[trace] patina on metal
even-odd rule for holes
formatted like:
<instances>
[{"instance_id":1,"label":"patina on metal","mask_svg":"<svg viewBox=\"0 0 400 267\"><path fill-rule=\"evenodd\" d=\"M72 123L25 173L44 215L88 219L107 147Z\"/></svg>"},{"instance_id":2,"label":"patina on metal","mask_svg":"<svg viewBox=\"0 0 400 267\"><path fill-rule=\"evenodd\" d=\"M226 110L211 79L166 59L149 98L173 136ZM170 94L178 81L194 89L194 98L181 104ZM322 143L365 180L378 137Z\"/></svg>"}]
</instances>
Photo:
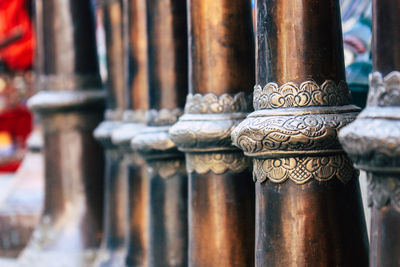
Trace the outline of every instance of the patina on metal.
<instances>
[{"instance_id":1,"label":"patina on metal","mask_svg":"<svg viewBox=\"0 0 400 267\"><path fill-rule=\"evenodd\" d=\"M186 100L184 114L169 132L171 138L186 155L186 163L189 176L188 208L189 256L189 266L252 266L254 262L254 186L248 178L251 174L248 161L241 151L231 145L230 134L232 130L252 109L250 101L251 86L254 82L254 47L250 1L234 0L192 0L188 2L189 44L189 93Z\"/></svg>"},{"instance_id":2,"label":"patina on metal","mask_svg":"<svg viewBox=\"0 0 400 267\"><path fill-rule=\"evenodd\" d=\"M105 37L107 64L107 80L106 84L107 92L107 110L105 114L105 120L95 129L94 134L95 138L102 144L105 151L105 158L106 162L105 169L104 215L104 231L101 247L96 260L96 266L112 267L124 265L127 254L128 220L128 187L126 171L127 166L123 160L123 152L111 141L111 132L122 124L122 114L125 109L128 102L125 97L127 70L126 66L127 60L126 56L127 52L126 45L128 41L128 37L125 33L127 25L128 12L126 4L124 0L114 1L116 0L106 1L98 1L97 5L99 18L102 22L105 33Z\"/></svg>"},{"instance_id":3,"label":"patina on metal","mask_svg":"<svg viewBox=\"0 0 400 267\"><path fill-rule=\"evenodd\" d=\"M103 117L105 95L102 89L98 68L94 27L94 19L91 1L74 0L70 1L57 0L51 1L36 0L36 24L38 57L37 62L37 87L42 90L28 101L28 105L40 115L43 124L45 171L45 198L43 214L30 242L20 258L21 266L88 266L92 264L102 237L103 199L103 151L91 134Z\"/></svg>"},{"instance_id":4,"label":"patina on metal","mask_svg":"<svg viewBox=\"0 0 400 267\"><path fill-rule=\"evenodd\" d=\"M256 80L253 103L256 111L250 114L232 133L233 143L244 151L245 155L253 158L253 172L256 183L256 266L368 266L368 243L357 172L353 169L351 160L346 156L339 143L337 136L338 130L355 119L359 109L351 104L350 94L345 81L339 0L320 1L314 0L289 1L257 0L256 5Z\"/></svg>"},{"instance_id":5,"label":"patina on metal","mask_svg":"<svg viewBox=\"0 0 400 267\"><path fill-rule=\"evenodd\" d=\"M126 72L125 91L126 109L123 113L122 120L122 124L114 129L111 134L111 140L123 153L123 165L125 165L125 174L128 180L128 225L127 256L125 260L125 266L148 266L148 212L149 208L148 191L148 182L146 178L146 171L143 160L134 153L130 146L130 140L138 133L145 128L146 114L149 105L148 96L148 64L147 45L146 0L131 0L122 2L125 6L127 13L127 18L123 20L126 26L123 32L124 36L127 36L125 45L126 49L124 55L127 60L123 71Z\"/></svg>"},{"instance_id":6,"label":"patina on metal","mask_svg":"<svg viewBox=\"0 0 400 267\"><path fill-rule=\"evenodd\" d=\"M131 141L132 148L136 151L146 160L147 177L149 186L148 196L149 202L149 233L148 248L149 266L155 267L162 266L184 267L188 265L187 256L187 187L188 181L185 167L184 154L178 151L176 146L171 140L168 133L170 126L176 122L181 114L187 93L187 81L188 77L187 64L187 31L186 0L147 0L147 8L149 67L149 105L150 109L147 114L147 126L142 132L137 134Z\"/></svg>"},{"instance_id":7,"label":"patina on metal","mask_svg":"<svg viewBox=\"0 0 400 267\"><path fill-rule=\"evenodd\" d=\"M399 115L400 109L400 49L398 45L400 41L400 19L398 15L400 8L400 0L388 0L380 1L372 0L373 29L373 41L372 45L373 61L373 72L369 78L369 91L366 109L359 115L356 121L340 131L340 140L345 150L353 160L356 168L366 171L369 184L369 204L372 208L371 215L371 241L370 266L383 266L387 267L400 266L400 259L397 254L400 249L400 232L399 228L400 218L400 181L399 177L400 171L400 119Z\"/></svg>"}]
</instances>

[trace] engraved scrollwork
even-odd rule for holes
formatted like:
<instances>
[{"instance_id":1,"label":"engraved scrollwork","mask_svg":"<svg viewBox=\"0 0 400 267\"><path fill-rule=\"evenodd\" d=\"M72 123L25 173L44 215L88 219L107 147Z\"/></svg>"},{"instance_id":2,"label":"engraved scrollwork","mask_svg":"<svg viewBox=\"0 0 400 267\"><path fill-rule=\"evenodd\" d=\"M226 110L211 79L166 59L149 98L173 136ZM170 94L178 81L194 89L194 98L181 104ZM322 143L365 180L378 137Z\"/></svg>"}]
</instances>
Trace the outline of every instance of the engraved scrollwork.
<instances>
[{"instance_id":1,"label":"engraved scrollwork","mask_svg":"<svg viewBox=\"0 0 400 267\"><path fill-rule=\"evenodd\" d=\"M234 144L242 149L246 155L262 155L274 153L276 155L280 151L287 153L294 152L306 153L316 151L332 151L341 150L337 135L339 129L353 121L356 117L356 113L335 114L313 114L285 116L271 116L249 117L238 127L232 132L232 139Z\"/></svg>"},{"instance_id":2,"label":"engraved scrollwork","mask_svg":"<svg viewBox=\"0 0 400 267\"><path fill-rule=\"evenodd\" d=\"M345 183L357 175L357 171L352 166L352 161L347 156L342 154L342 155L311 157L294 157L270 159L254 159L254 165L253 170L254 180L262 183L268 179L274 183L282 183L288 180L290 180L297 184L303 184L313 179L320 181L327 181L331 179L336 178Z\"/></svg>"},{"instance_id":3,"label":"engraved scrollwork","mask_svg":"<svg viewBox=\"0 0 400 267\"><path fill-rule=\"evenodd\" d=\"M229 171L239 173L243 171L251 166L251 160L248 158L243 156L243 154L238 152L225 152L219 153L213 152L215 153L190 153L186 154L186 162L188 174L194 172L201 174L205 174L209 172L212 172L219 175L225 173Z\"/></svg>"},{"instance_id":4,"label":"engraved scrollwork","mask_svg":"<svg viewBox=\"0 0 400 267\"><path fill-rule=\"evenodd\" d=\"M400 106L400 72L394 71L383 78L381 73L377 72L371 73L369 77L370 86L367 105L371 107L375 106L380 107Z\"/></svg>"},{"instance_id":5,"label":"engraved scrollwork","mask_svg":"<svg viewBox=\"0 0 400 267\"><path fill-rule=\"evenodd\" d=\"M276 83L270 82L262 88L259 84L254 87L254 97L253 102L255 110L289 107L325 106L339 106L346 105L351 103L351 96L347 85L344 81L340 81L337 83L331 80L326 80L320 87L313 79L300 84L300 86L292 82L286 83L280 86Z\"/></svg>"},{"instance_id":6,"label":"engraved scrollwork","mask_svg":"<svg viewBox=\"0 0 400 267\"><path fill-rule=\"evenodd\" d=\"M210 93L204 95L198 94L188 94L185 107L185 114L210 114L227 113L246 112L251 111L251 96L247 96L245 93L241 92L234 95L224 94L220 96Z\"/></svg>"},{"instance_id":7,"label":"engraved scrollwork","mask_svg":"<svg viewBox=\"0 0 400 267\"><path fill-rule=\"evenodd\" d=\"M367 173L368 181L368 204L379 209L390 204L398 212L400 212L400 179L393 177L385 177L377 175L371 173Z\"/></svg>"}]
</instances>

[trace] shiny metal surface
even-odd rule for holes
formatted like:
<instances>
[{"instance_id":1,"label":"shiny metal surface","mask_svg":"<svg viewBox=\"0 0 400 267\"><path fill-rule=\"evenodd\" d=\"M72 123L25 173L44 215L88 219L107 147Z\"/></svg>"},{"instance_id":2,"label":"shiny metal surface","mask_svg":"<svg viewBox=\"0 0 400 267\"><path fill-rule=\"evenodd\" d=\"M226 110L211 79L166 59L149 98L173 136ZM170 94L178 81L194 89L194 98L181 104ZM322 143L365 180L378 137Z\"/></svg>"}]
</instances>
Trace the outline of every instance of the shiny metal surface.
<instances>
[{"instance_id":1,"label":"shiny metal surface","mask_svg":"<svg viewBox=\"0 0 400 267\"><path fill-rule=\"evenodd\" d=\"M233 127L239 123L251 109L248 99L254 82L254 49L250 1L202 0L192 0L188 2L189 44L189 94L187 98L184 114L169 132L172 139L181 150L185 152L187 169L189 174L189 202L188 206L189 222L189 266L252 266L254 262L254 186L251 180L251 173L247 170L248 162L241 152L231 146L230 133Z\"/></svg>"},{"instance_id":2,"label":"shiny metal surface","mask_svg":"<svg viewBox=\"0 0 400 267\"><path fill-rule=\"evenodd\" d=\"M147 31L146 0L128 0L128 19L129 27L128 25L129 43L129 58L128 67L129 71L128 76L128 90L126 97L130 102L127 109L140 110L147 110L149 105L148 94L148 48Z\"/></svg>"},{"instance_id":3,"label":"shiny metal surface","mask_svg":"<svg viewBox=\"0 0 400 267\"><path fill-rule=\"evenodd\" d=\"M186 0L167 0L163 1L157 0L147 0L148 43L149 63L150 108L159 109L172 109L184 106L187 89L187 34L186 11Z\"/></svg>"},{"instance_id":4,"label":"shiny metal surface","mask_svg":"<svg viewBox=\"0 0 400 267\"><path fill-rule=\"evenodd\" d=\"M255 212L254 199L255 195L251 180L251 174L249 170L239 173L235 173L229 172L222 175L218 175L211 173L202 175L194 173L190 174L189 183L189 223L190 227L189 232L189 258L190 266L254 266L254 216Z\"/></svg>"}]
</instances>

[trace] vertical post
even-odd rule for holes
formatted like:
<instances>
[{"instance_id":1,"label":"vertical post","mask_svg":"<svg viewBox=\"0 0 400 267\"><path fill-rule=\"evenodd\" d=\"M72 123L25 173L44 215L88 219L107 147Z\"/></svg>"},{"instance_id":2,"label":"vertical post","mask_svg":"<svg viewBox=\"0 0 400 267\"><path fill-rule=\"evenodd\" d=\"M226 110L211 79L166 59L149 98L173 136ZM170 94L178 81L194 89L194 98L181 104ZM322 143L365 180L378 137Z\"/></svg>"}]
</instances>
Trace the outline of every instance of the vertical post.
<instances>
[{"instance_id":1,"label":"vertical post","mask_svg":"<svg viewBox=\"0 0 400 267\"><path fill-rule=\"evenodd\" d=\"M130 146L130 140L145 127L145 119L148 108L148 64L147 45L146 0L125 0L127 13L126 26L124 31L126 51L124 55L126 58L124 71L125 75L125 91L126 109L123 114L123 121L121 125L113 130L111 134L111 138L114 145L118 146L123 153L123 163L128 181L128 232L126 266L148 266L148 211L149 207L148 192L148 182L146 178L146 171L143 160L134 153Z\"/></svg>"},{"instance_id":2,"label":"vertical post","mask_svg":"<svg viewBox=\"0 0 400 267\"><path fill-rule=\"evenodd\" d=\"M149 266L175 266L187 267L187 178L183 153L178 151L174 143L170 140L168 132L170 127L181 115L187 93L187 45L186 0L147 0L147 9L149 62L149 105L150 109L147 115L147 128L133 137L131 143L133 149L143 156L146 161L147 176L149 187L149 241L148 248Z\"/></svg>"},{"instance_id":3,"label":"vertical post","mask_svg":"<svg viewBox=\"0 0 400 267\"><path fill-rule=\"evenodd\" d=\"M121 125L122 114L126 106L125 96L126 62L126 52L125 45L128 37L124 32L126 27L127 11L126 2L122 0L116 1L103 1L98 2L100 7L102 16L98 19L102 19L105 32L106 53L107 61L107 109L105 115L105 120L94 130L94 137L104 146L106 163L105 168L104 225L104 230L101 248L97 257L96 266L120 266L124 265L127 252L127 222L128 220L127 211L128 186L126 174L126 164L124 164L122 151L118 147L114 145L111 139L111 134L113 130Z\"/></svg>"},{"instance_id":4,"label":"vertical post","mask_svg":"<svg viewBox=\"0 0 400 267\"><path fill-rule=\"evenodd\" d=\"M257 0L256 5L256 80L253 103L256 111L250 114L232 133L233 143L243 150L245 154L253 158L253 171L256 184L256 266L368 266L368 243L359 187L358 174L352 167L352 161L344 154L337 137L337 133L340 128L354 120L359 109L350 105L350 93L345 81L339 0L320 1L316 0L281 1L269 0Z\"/></svg>"},{"instance_id":5,"label":"vertical post","mask_svg":"<svg viewBox=\"0 0 400 267\"><path fill-rule=\"evenodd\" d=\"M28 266L36 265L43 266L55 265L72 266L87 266L93 263L102 233L103 187L103 153L101 147L97 144L92 135L94 129L102 119L104 107L104 93L101 89L101 81L98 71L93 10L90 0L77 0L67 1L57 0L51 1L36 0L37 12L38 54L37 85L42 91L29 100L28 105L40 115L43 124L45 169L45 200L42 218L28 246L21 256L21 264Z\"/></svg>"},{"instance_id":6,"label":"vertical post","mask_svg":"<svg viewBox=\"0 0 400 267\"><path fill-rule=\"evenodd\" d=\"M248 98L254 79L254 48L250 1L236 0L189 0L188 5L189 43L189 93L186 100L184 114L170 130L170 137L186 155L186 164L189 176L188 206L189 250L189 266L252 266L254 262L254 187L249 177L248 160L243 156L242 152L231 145L230 132L251 110Z\"/></svg>"},{"instance_id":7,"label":"vertical post","mask_svg":"<svg viewBox=\"0 0 400 267\"><path fill-rule=\"evenodd\" d=\"M373 32L372 52L373 56L373 72L369 78L370 86L366 108L353 123L343 129L340 133L341 142L345 150L353 160L357 168L366 171L369 184L369 203L372 208L371 215L371 240L370 267L385 266L389 267L400 266L400 259L397 254L400 249L400 231L398 226L400 222L400 204L399 197L400 181L399 177L400 171L400 153L398 148L400 144L400 90L400 50L399 46L400 38L400 19L397 14L400 10L400 0L386 0L380 1L372 0Z\"/></svg>"}]
</instances>

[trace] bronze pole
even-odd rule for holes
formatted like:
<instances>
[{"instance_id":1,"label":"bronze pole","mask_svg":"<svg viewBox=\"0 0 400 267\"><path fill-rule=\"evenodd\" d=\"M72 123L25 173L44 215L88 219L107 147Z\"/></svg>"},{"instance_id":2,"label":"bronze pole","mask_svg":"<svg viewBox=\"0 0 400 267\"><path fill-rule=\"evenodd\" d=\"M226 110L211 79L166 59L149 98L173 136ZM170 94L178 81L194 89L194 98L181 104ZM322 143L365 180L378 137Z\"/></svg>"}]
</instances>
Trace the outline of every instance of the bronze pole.
<instances>
[{"instance_id":1,"label":"bronze pole","mask_svg":"<svg viewBox=\"0 0 400 267\"><path fill-rule=\"evenodd\" d=\"M104 95L98 70L93 12L91 2L79 0L66 1L58 0L50 1L36 0L36 26L38 45L37 86L42 90L28 101L28 105L40 115L43 122L45 170L45 200L42 218L28 246L20 257L20 264L28 266L87 266L92 264L102 236L103 186L103 153L101 148L93 138L92 133L97 124L101 121L104 108Z\"/></svg>"},{"instance_id":2,"label":"bronze pole","mask_svg":"<svg viewBox=\"0 0 400 267\"><path fill-rule=\"evenodd\" d=\"M251 174L247 160L240 151L231 145L230 132L252 109L248 99L254 79L254 45L250 1L242 0L190 0L188 4L189 42L189 93L187 97L184 114L170 130L170 137L186 155L186 163L189 176L188 208L189 236L189 266L253 266L254 260L254 187L249 178Z\"/></svg>"},{"instance_id":3,"label":"bronze pole","mask_svg":"<svg viewBox=\"0 0 400 267\"><path fill-rule=\"evenodd\" d=\"M103 25L105 32L106 54L107 60L107 77L106 86L108 94L107 97L107 110L105 114L105 120L95 129L94 134L95 138L102 144L105 151L105 157L106 161L105 170L104 221L103 227L104 227L102 243L97 259L96 266L103 266L108 267L124 265L127 252L127 238L128 234L127 222L128 220L127 211L128 186L126 174L126 165L123 161L123 154L121 150L111 142L111 134L113 130L121 125L122 113L126 107L125 95L126 71L126 45L128 36L124 34L128 12L125 1L121 0L117 1L107 1L103 0L97 4L101 15L97 18L102 20Z\"/></svg>"},{"instance_id":4,"label":"bronze pole","mask_svg":"<svg viewBox=\"0 0 400 267\"><path fill-rule=\"evenodd\" d=\"M370 265L375 267L382 266L389 267L400 266L400 258L397 254L400 249L400 232L399 228L400 218L400 203L398 195L400 184L400 152L398 148L400 143L400 89L400 19L397 15L400 11L400 0L372 0L373 37L372 47L374 72L370 76L370 88L366 108L359 116L356 121L345 128L340 133L340 138L345 150L352 158L357 168L366 171L369 184L369 204L372 208L371 213L371 242Z\"/></svg>"},{"instance_id":5,"label":"bronze pole","mask_svg":"<svg viewBox=\"0 0 400 267\"><path fill-rule=\"evenodd\" d=\"M146 161L147 177L149 184L149 243L148 248L149 266L176 266L187 267L187 178L184 159L184 154L178 151L174 143L170 140L168 132L171 125L176 122L182 112L187 91L187 43L186 0L147 0L147 9L149 66L149 103L150 109L147 115L147 128L133 138L131 142L132 148L138 152Z\"/></svg>"},{"instance_id":6,"label":"bronze pole","mask_svg":"<svg viewBox=\"0 0 400 267\"><path fill-rule=\"evenodd\" d=\"M350 93L345 81L339 1L335 0L320 1L316 0L283 0L279 1L267 0L257 0L256 5L256 83L253 102L256 111L249 115L232 133L233 142L244 151L245 155L253 157L253 171L256 184L256 266L368 266L368 242L357 173L352 167L352 162L344 153L337 139L338 129L354 120L359 109L350 104Z\"/></svg>"},{"instance_id":7,"label":"bronze pole","mask_svg":"<svg viewBox=\"0 0 400 267\"><path fill-rule=\"evenodd\" d=\"M126 95L126 109L123 114L123 121L122 125L114 129L111 135L112 142L122 150L123 154L123 164L126 164L126 174L128 181L128 221L129 225L127 247L128 253L125 262L126 266L148 266L148 212L149 208L148 191L148 182L146 178L146 171L143 160L134 153L130 147L130 140L145 127L145 119L148 108L148 67L147 44L146 0L126 0L123 2L127 4L128 15L127 20L127 26L124 32L127 37L127 52L125 56L128 60L123 71L127 71L127 77L125 85Z\"/></svg>"}]
</instances>

